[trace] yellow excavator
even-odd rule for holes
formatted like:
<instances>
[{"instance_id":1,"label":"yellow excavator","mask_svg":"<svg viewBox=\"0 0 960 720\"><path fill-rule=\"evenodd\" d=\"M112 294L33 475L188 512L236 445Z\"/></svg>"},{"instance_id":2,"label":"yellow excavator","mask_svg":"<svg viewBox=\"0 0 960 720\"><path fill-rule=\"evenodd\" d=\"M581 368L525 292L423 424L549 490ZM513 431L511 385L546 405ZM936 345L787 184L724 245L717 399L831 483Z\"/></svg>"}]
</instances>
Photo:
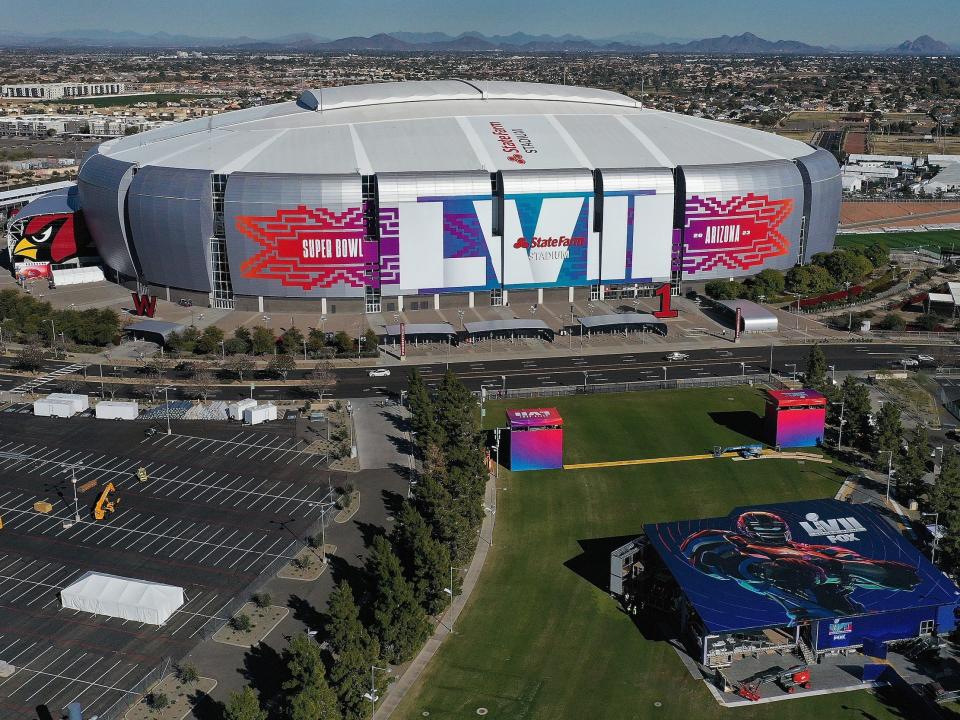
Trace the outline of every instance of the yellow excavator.
<instances>
[{"instance_id":1,"label":"yellow excavator","mask_svg":"<svg viewBox=\"0 0 960 720\"><path fill-rule=\"evenodd\" d=\"M109 496L111 492L115 492L116 489L113 483L107 483L104 487L93 509L93 515L95 519L99 521L104 520L107 512L113 513L121 499L110 500Z\"/></svg>"}]
</instances>

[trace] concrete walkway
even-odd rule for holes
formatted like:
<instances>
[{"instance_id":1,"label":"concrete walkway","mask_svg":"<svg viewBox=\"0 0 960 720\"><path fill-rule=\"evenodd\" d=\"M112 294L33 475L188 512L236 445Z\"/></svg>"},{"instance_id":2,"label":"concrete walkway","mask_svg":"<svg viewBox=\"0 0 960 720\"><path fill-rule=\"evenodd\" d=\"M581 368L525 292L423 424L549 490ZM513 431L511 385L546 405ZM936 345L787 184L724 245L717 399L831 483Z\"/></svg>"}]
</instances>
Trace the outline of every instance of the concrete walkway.
<instances>
[{"instance_id":1,"label":"concrete walkway","mask_svg":"<svg viewBox=\"0 0 960 720\"><path fill-rule=\"evenodd\" d=\"M361 469L376 469L408 466L409 451L407 434L398 427L408 413L406 409L395 405L378 406L384 399L371 397L351 400L358 453Z\"/></svg>"},{"instance_id":2,"label":"concrete walkway","mask_svg":"<svg viewBox=\"0 0 960 720\"><path fill-rule=\"evenodd\" d=\"M480 537L475 553L463 580L461 594L456 597L437 625L432 635L418 654L399 677L384 693L381 704L376 710L373 720L387 720L396 709L409 690L416 684L445 639L449 636L478 581L490 547L492 547L496 508L496 481L492 475L488 480L485 491L485 507L492 508L493 512L486 513L480 529Z\"/></svg>"}]
</instances>

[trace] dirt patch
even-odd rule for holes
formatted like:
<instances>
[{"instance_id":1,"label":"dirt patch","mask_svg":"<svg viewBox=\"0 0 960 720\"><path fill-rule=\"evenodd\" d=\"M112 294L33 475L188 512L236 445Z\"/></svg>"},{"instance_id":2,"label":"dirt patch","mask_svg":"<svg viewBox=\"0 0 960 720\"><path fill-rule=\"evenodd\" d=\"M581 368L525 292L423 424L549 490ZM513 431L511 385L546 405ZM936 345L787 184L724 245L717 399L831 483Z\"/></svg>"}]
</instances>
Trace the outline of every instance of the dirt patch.
<instances>
[{"instance_id":1,"label":"dirt patch","mask_svg":"<svg viewBox=\"0 0 960 720\"><path fill-rule=\"evenodd\" d=\"M242 647L248 647L264 640L289 612L288 608L272 605L265 608L258 608L255 603L250 602L243 605L233 619L246 615L250 621L250 629L242 630L235 627L233 621L229 622L214 635L214 640L220 643Z\"/></svg>"},{"instance_id":2,"label":"dirt patch","mask_svg":"<svg viewBox=\"0 0 960 720\"><path fill-rule=\"evenodd\" d=\"M150 692L124 714L124 720L181 720L191 713L199 698L210 693L217 685L216 680L204 677L198 678L196 682L188 683L182 683L175 674L169 674L151 688ZM159 694L165 696L168 702L167 706L161 709L152 708L149 703L150 696Z\"/></svg>"}]
</instances>

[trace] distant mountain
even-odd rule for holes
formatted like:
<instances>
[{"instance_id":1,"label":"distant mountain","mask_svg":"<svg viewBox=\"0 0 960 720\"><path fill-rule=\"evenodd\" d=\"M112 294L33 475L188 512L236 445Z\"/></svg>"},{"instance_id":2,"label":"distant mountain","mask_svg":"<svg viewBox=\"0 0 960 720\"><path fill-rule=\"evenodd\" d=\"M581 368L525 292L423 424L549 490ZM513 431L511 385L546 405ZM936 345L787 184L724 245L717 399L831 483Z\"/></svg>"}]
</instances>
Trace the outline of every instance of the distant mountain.
<instances>
[{"instance_id":1,"label":"distant mountain","mask_svg":"<svg viewBox=\"0 0 960 720\"><path fill-rule=\"evenodd\" d=\"M594 42L604 45L616 43L626 46L640 47L673 43L685 43L690 42L694 38L686 37L668 37L646 32L632 32L601 38L595 39Z\"/></svg>"},{"instance_id":2,"label":"distant mountain","mask_svg":"<svg viewBox=\"0 0 960 720\"><path fill-rule=\"evenodd\" d=\"M726 35L683 43L669 43L644 47L647 52L725 54L802 54L807 55L826 54L832 52L826 48L791 40L783 40L771 41L761 38L750 32L746 32L740 35L734 36Z\"/></svg>"},{"instance_id":3,"label":"distant mountain","mask_svg":"<svg viewBox=\"0 0 960 720\"><path fill-rule=\"evenodd\" d=\"M114 31L98 29L68 30L55 32L30 34L14 32L0 31L0 47L100 47L123 48L168 48L229 47L259 42L253 38L240 36L228 38L214 37L202 37L161 32L146 34L133 31Z\"/></svg>"},{"instance_id":4,"label":"distant mountain","mask_svg":"<svg viewBox=\"0 0 960 720\"><path fill-rule=\"evenodd\" d=\"M890 48L884 51L885 54L908 55L939 55L956 54L958 51L952 48L946 43L936 40L928 35L922 35L914 40L908 40L893 48Z\"/></svg>"}]
</instances>

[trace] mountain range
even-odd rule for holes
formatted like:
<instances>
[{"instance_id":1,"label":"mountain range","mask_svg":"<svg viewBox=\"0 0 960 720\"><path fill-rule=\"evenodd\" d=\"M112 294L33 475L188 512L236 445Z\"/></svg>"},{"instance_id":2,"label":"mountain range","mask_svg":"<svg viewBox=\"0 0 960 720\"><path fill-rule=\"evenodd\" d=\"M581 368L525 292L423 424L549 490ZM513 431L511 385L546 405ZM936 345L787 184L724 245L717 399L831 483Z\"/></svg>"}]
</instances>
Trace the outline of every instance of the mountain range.
<instances>
[{"instance_id":1,"label":"mountain range","mask_svg":"<svg viewBox=\"0 0 960 720\"><path fill-rule=\"evenodd\" d=\"M473 31L454 36L440 32L395 32L333 39L305 32L270 38L193 36L160 32L148 34L133 31L77 30L31 34L0 30L0 47L49 49L99 47L121 49L173 49L200 48L274 52L293 51L309 52L342 51L399 52L411 51L464 52L622 52L714 54L822 55L847 52L876 53L878 49L847 49L814 45L794 40L767 40L749 32L701 39L671 38L640 32L628 33L606 38L588 38L578 35L535 35L519 32L508 35L486 35ZM933 55L960 54L960 50L926 35L879 52L892 55Z\"/></svg>"}]
</instances>

